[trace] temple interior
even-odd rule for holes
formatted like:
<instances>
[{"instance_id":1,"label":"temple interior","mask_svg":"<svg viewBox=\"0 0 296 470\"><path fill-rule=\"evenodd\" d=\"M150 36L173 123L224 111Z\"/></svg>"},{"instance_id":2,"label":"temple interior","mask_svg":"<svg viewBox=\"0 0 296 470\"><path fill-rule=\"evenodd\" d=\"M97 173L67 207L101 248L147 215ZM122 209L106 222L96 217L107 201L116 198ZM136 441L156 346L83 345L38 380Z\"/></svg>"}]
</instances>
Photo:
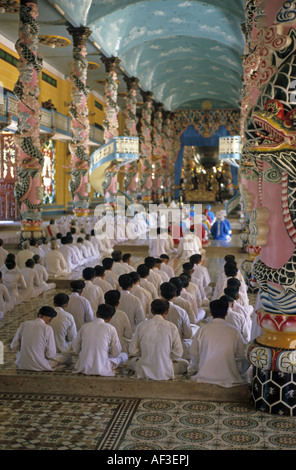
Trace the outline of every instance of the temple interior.
<instances>
[{"instance_id":1,"label":"temple interior","mask_svg":"<svg viewBox=\"0 0 296 470\"><path fill-rule=\"evenodd\" d=\"M55 286L2 312L0 298L0 450L93 450L142 452L166 451L193 457L195 450L295 450L296 380L296 258L295 173L296 163L296 108L295 3L276 0L82 0L0 0L0 257L3 249L17 257L27 243L57 248L57 233L64 239L72 228L83 233L84 250L92 230L97 238L103 234L108 248L61 272L50 272L46 282ZM72 281L82 280L84 268L98 266L116 250L129 255L133 271L149 256L158 258L156 230L169 231L172 242L169 265L179 277L191 254L199 252L210 277L208 301L214 300L215 287L224 268L225 255L233 255L245 286L252 330L245 342L244 357L248 364L241 383L226 387L215 383L194 382L191 369L168 380L139 379L126 364L119 365L113 376L73 373L78 354L72 352L71 361L62 370L44 371L18 369L11 343L22 322L35 319L41 306L55 307L54 298L59 293L71 294ZM207 324L210 315L208 302L205 315L195 326L200 329ZM187 245L194 235L200 241L195 251ZM5 284L5 270L1 270L0 285Z\"/></svg>"}]
</instances>

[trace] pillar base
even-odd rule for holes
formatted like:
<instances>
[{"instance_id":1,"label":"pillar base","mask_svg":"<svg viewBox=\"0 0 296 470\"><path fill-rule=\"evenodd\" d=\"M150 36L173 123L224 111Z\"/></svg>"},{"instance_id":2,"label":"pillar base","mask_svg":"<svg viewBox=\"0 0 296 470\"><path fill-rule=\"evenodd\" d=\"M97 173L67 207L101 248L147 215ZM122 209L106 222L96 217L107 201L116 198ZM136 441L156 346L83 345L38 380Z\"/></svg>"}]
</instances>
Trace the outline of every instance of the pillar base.
<instances>
[{"instance_id":1,"label":"pillar base","mask_svg":"<svg viewBox=\"0 0 296 470\"><path fill-rule=\"evenodd\" d=\"M251 394L254 405L255 408L261 411L282 416L296 416L296 374L291 374L270 370L261 369L253 366L253 373Z\"/></svg>"},{"instance_id":2,"label":"pillar base","mask_svg":"<svg viewBox=\"0 0 296 470\"><path fill-rule=\"evenodd\" d=\"M89 214L89 209L87 208L77 208L75 209L74 207L73 212L76 217L88 216Z\"/></svg>"},{"instance_id":3,"label":"pillar base","mask_svg":"<svg viewBox=\"0 0 296 470\"><path fill-rule=\"evenodd\" d=\"M34 239L32 238L38 239L43 237L43 231L41 228L42 222L43 224L42 220L33 221L29 220L24 220L22 221L21 222L21 230L20 235L21 241L24 240Z\"/></svg>"}]
</instances>

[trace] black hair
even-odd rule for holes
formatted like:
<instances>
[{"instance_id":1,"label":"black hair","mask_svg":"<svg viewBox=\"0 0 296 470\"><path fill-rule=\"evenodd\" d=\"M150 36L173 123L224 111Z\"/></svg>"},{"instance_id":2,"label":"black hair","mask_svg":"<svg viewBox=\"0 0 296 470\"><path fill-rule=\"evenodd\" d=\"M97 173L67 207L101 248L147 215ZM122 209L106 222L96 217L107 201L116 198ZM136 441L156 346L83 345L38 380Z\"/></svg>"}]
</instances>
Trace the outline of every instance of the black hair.
<instances>
[{"instance_id":1,"label":"black hair","mask_svg":"<svg viewBox=\"0 0 296 470\"><path fill-rule=\"evenodd\" d=\"M96 314L97 317L100 318L107 320L112 318L116 311L115 307L111 306L113 305L105 304L100 304L98 307Z\"/></svg>"},{"instance_id":2,"label":"black hair","mask_svg":"<svg viewBox=\"0 0 296 470\"><path fill-rule=\"evenodd\" d=\"M66 236L62 236L61 240L61 244L64 245L68 244L68 237Z\"/></svg>"},{"instance_id":3,"label":"black hair","mask_svg":"<svg viewBox=\"0 0 296 470\"><path fill-rule=\"evenodd\" d=\"M95 269L92 267L87 267L83 269L82 273L84 280L90 280L94 278L95 276Z\"/></svg>"},{"instance_id":4,"label":"black hair","mask_svg":"<svg viewBox=\"0 0 296 470\"><path fill-rule=\"evenodd\" d=\"M95 274L95 276L101 276L105 273L105 269L104 267L100 265L96 265L94 268Z\"/></svg>"},{"instance_id":5,"label":"black hair","mask_svg":"<svg viewBox=\"0 0 296 470\"><path fill-rule=\"evenodd\" d=\"M227 279L227 287L230 287L235 286L239 289L241 285L241 284L240 280L236 278L230 277L231 278Z\"/></svg>"},{"instance_id":6,"label":"black hair","mask_svg":"<svg viewBox=\"0 0 296 470\"><path fill-rule=\"evenodd\" d=\"M167 300L171 300L176 294L177 293L177 289L175 285L170 282L165 282L160 285L160 292L162 296L163 297Z\"/></svg>"},{"instance_id":7,"label":"black hair","mask_svg":"<svg viewBox=\"0 0 296 470\"><path fill-rule=\"evenodd\" d=\"M149 256L144 259L144 264L150 269L151 269L155 266L156 262L154 257Z\"/></svg>"},{"instance_id":8,"label":"black hair","mask_svg":"<svg viewBox=\"0 0 296 470\"><path fill-rule=\"evenodd\" d=\"M200 262L202 258L201 254L194 254L190 256L189 261L193 264L199 263Z\"/></svg>"},{"instance_id":9,"label":"black hair","mask_svg":"<svg viewBox=\"0 0 296 470\"><path fill-rule=\"evenodd\" d=\"M81 237L78 237L77 239L77 243L83 243L84 241L85 240Z\"/></svg>"},{"instance_id":10,"label":"black hair","mask_svg":"<svg viewBox=\"0 0 296 470\"><path fill-rule=\"evenodd\" d=\"M219 299L218 299L211 301L209 305L211 313L214 319L215 318L225 318L226 314L227 314L228 306L227 304Z\"/></svg>"},{"instance_id":11,"label":"black hair","mask_svg":"<svg viewBox=\"0 0 296 470\"><path fill-rule=\"evenodd\" d=\"M234 301L234 298L230 296L226 295L224 295L220 297L219 300L224 301L222 302L226 303L227 306Z\"/></svg>"},{"instance_id":12,"label":"black hair","mask_svg":"<svg viewBox=\"0 0 296 470\"><path fill-rule=\"evenodd\" d=\"M16 267L16 262L14 258L10 257L10 259L7 255L5 262L5 266L6 266L8 270L10 270Z\"/></svg>"},{"instance_id":13,"label":"black hair","mask_svg":"<svg viewBox=\"0 0 296 470\"><path fill-rule=\"evenodd\" d=\"M39 309L38 314L38 316L45 316L53 318L57 316L55 309L50 306L43 306Z\"/></svg>"},{"instance_id":14,"label":"black hair","mask_svg":"<svg viewBox=\"0 0 296 470\"><path fill-rule=\"evenodd\" d=\"M227 254L226 256L225 254L224 260L226 263L229 262L235 262L235 256L232 254Z\"/></svg>"},{"instance_id":15,"label":"black hair","mask_svg":"<svg viewBox=\"0 0 296 470\"><path fill-rule=\"evenodd\" d=\"M145 264L141 264L137 267L137 271L141 278L144 278L148 276L149 274L149 269Z\"/></svg>"},{"instance_id":16,"label":"black hair","mask_svg":"<svg viewBox=\"0 0 296 470\"><path fill-rule=\"evenodd\" d=\"M231 297L235 300L237 297L239 293L239 288L234 285L227 287L224 290L224 294Z\"/></svg>"},{"instance_id":17,"label":"black hair","mask_svg":"<svg viewBox=\"0 0 296 470\"><path fill-rule=\"evenodd\" d=\"M71 281L70 285L73 292L81 292L85 287L85 282L82 280L73 280L75 281Z\"/></svg>"},{"instance_id":18,"label":"black hair","mask_svg":"<svg viewBox=\"0 0 296 470\"><path fill-rule=\"evenodd\" d=\"M123 262L125 262L129 259L131 258L131 254L130 253L126 253L124 254L123 254L122 258Z\"/></svg>"},{"instance_id":19,"label":"black hair","mask_svg":"<svg viewBox=\"0 0 296 470\"><path fill-rule=\"evenodd\" d=\"M132 279L134 284L140 280L140 276L138 272L134 271L132 271L129 273L128 274Z\"/></svg>"},{"instance_id":20,"label":"black hair","mask_svg":"<svg viewBox=\"0 0 296 470\"><path fill-rule=\"evenodd\" d=\"M155 264L161 264L162 263L162 259L160 258L155 258Z\"/></svg>"},{"instance_id":21,"label":"black hair","mask_svg":"<svg viewBox=\"0 0 296 470\"><path fill-rule=\"evenodd\" d=\"M190 276L189 276L186 274L182 274L179 276L183 284L184 289L185 288L188 287L190 280Z\"/></svg>"},{"instance_id":22,"label":"black hair","mask_svg":"<svg viewBox=\"0 0 296 470\"><path fill-rule=\"evenodd\" d=\"M37 243L37 239L33 238L30 240L30 246L35 246Z\"/></svg>"},{"instance_id":23,"label":"black hair","mask_svg":"<svg viewBox=\"0 0 296 470\"><path fill-rule=\"evenodd\" d=\"M185 262L182 266L184 272L188 272L192 270L194 267L193 263L189 262Z\"/></svg>"},{"instance_id":24,"label":"black hair","mask_svg":"<svg viewBox=\"0 0 296 470\"><path fill-rule=\"evenodd\" d=\"M160 257L162 259L168 259L169 260L170 259L168 255L166 254L161 254Z\"/></svg>"},{"instance_id":25,"label":"black hair","mask_svg":"<svg viewBox=\"0 0 296 470\"><path fill-rule=\"evenodd\" d=\"M40 255L36 254L34 255L33 256L33 260L36 262L34 263L38 263L40 259Z\"/></svg>"},{"instance_id":26,"label":"black hair","mask_svg":"<svg viewBox=\"0 0 296 470\"><path fill-rule=\"evenodd\" d=\"M61 307L65 305L69 302L69 296L65 293L59 293L55 295L53 301L54 301L54 305L58 307Z\"/></svg>"},{"instance_id":27,"label":"black hair","mask_svg":"<svg viewBox=\"0 0 296 470\"><path fill-rule=\"evenodd\" d=\"M156 315L157 314L163 315L165 312L169 310L169 307L170 305L168 301L163 299L156 299L152 301L151 306L151 310L152 314Z\"/></svg>"},{"instance_id":28,"label":"black hair","mask_svg":"<svg viewBox=\"0 0 296 470\"><path fill-rule=\"evenodd\" d=\"M111 256L115 262L121 261L122 259L122 252L119 250L114 250L111 254Z\"/></svg>"},{"instance_id":29,"label":"black hair","mask_svg":"<svg viewBox=\"0 0 296 470\"><path fill-rule=\"evenodd\" d=\"M120 300L121 295L120 291L116 290L108 290L104 295L104 299L106 304L111 305L114 307L117 306Z\"/></svg>"},{"instance_id":30,"label":"black hair","mask_svg":"<svg viewBox=\"0 0 296 470\"><path fill-rule=\"evenodd\" d=\"M183 285L183 283L181 279L179 278L181 277L175 277L171 278L169 282L173 284L174 284L177 289L177 296L179 296L181 292Z\"/></svg>"},{"instance_id":31,"label":"black hair","mask_svg":"<svg viewBox=\"0 0 296 470\"><path fill-rule=\"evenodd\" d=\"M238 273L238 269L236 264L232 263L226 263L224 266L224 272L227 278L228 277L233 277Z\"/></svg>"},{"instance_id":32,"label":"black hair","mask_svg":"<svg viewBox=\"0 0 296 470\"><path fill-rule=\"evenodd\" d=\"M124 275L120 275L118 279L119 286L124 290L126 290L133 285L133 281L132 277L128 274L122 274Z\"/></svg>"},{"instance_id":33,"label":"black hair","mask_svg":"<svg viewBox=\"0 0 296 470\"><path fill-rule=\"evenodd\" d=\"M25 266L30 268L34 266L35 264L35 262L33 258L30 258L26 260L25 265Z\"/></svg>"},{"instance_id":34,"label":"black hair","mask_svg":"<svg viewBox=\"0 0 296 470\"><path fill-rule=\"evenodd\" d=\"M112 268L114 262L113 258L107 257L102 260L102 264L105 269L108 270Z\"/></svg>"}]
</instances>

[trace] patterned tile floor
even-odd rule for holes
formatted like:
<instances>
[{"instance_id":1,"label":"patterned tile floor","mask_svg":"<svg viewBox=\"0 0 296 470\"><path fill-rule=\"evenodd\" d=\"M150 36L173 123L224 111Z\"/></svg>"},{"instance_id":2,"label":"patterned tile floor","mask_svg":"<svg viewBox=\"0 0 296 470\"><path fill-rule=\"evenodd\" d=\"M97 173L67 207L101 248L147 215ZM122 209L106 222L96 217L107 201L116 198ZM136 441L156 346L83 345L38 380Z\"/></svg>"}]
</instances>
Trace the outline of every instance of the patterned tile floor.
<instances>
[{"instance_id":1,"label":"patterned tile floor","mask_svg":"<svg viewBox=\"0 0 296 470\"><path fill-rule=\"evenodd\" d=\"M155 400L131 398L105 398L46 395L6 394L0 392L0 450L117 450L129 455L138 450L156 451L227 450L296 450L296 420L292 417L273 416L254 409L251 404L242 404L173 400ZM51 291L34 301L19 307L0 321L0 339L4 344L4 363L0 368L7 372L15 370L14 362L15 356L8 347L20 322L26 319L34 317L39 306L51 303L56 291ZM209 257L207 264L213 283L220 270L224 254L222 247L220 256ZM236 254L239 263L245 258L245 254ZM138 264L140 259L136 256L133 263ZM175 260L175 266L180 265L180 260ZM234 236L231 246L235 246ZM63 372L66 376L71 370ZM255 295L250 300L254 302Z\"/></svg>"}]
</instances>

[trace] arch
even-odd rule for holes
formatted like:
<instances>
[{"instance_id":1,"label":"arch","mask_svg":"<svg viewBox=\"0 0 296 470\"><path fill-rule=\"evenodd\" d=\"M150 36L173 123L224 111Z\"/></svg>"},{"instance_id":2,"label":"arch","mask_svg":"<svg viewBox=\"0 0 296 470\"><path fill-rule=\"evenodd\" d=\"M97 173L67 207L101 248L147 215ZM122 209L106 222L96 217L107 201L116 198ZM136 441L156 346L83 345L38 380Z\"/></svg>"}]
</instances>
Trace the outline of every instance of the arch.
<instances>
[{"instance_id":1,"label":"arch","mask_svg":"<svg viewBox=\"0 0 296 470\"><path fill-rule=\"evenodd\" d=\"M177 158L175 164L175 184L177 187L180 183L183 163L184 147L187 146L219 146L219 137L231 136L229 130L222 124L215 133L209 137L204 137L196 130L195 126L191 124L187 126L180 136L180 147ZM175 197L179 197L179 190L175 190Z\"/></svg>"}]
</instances>

